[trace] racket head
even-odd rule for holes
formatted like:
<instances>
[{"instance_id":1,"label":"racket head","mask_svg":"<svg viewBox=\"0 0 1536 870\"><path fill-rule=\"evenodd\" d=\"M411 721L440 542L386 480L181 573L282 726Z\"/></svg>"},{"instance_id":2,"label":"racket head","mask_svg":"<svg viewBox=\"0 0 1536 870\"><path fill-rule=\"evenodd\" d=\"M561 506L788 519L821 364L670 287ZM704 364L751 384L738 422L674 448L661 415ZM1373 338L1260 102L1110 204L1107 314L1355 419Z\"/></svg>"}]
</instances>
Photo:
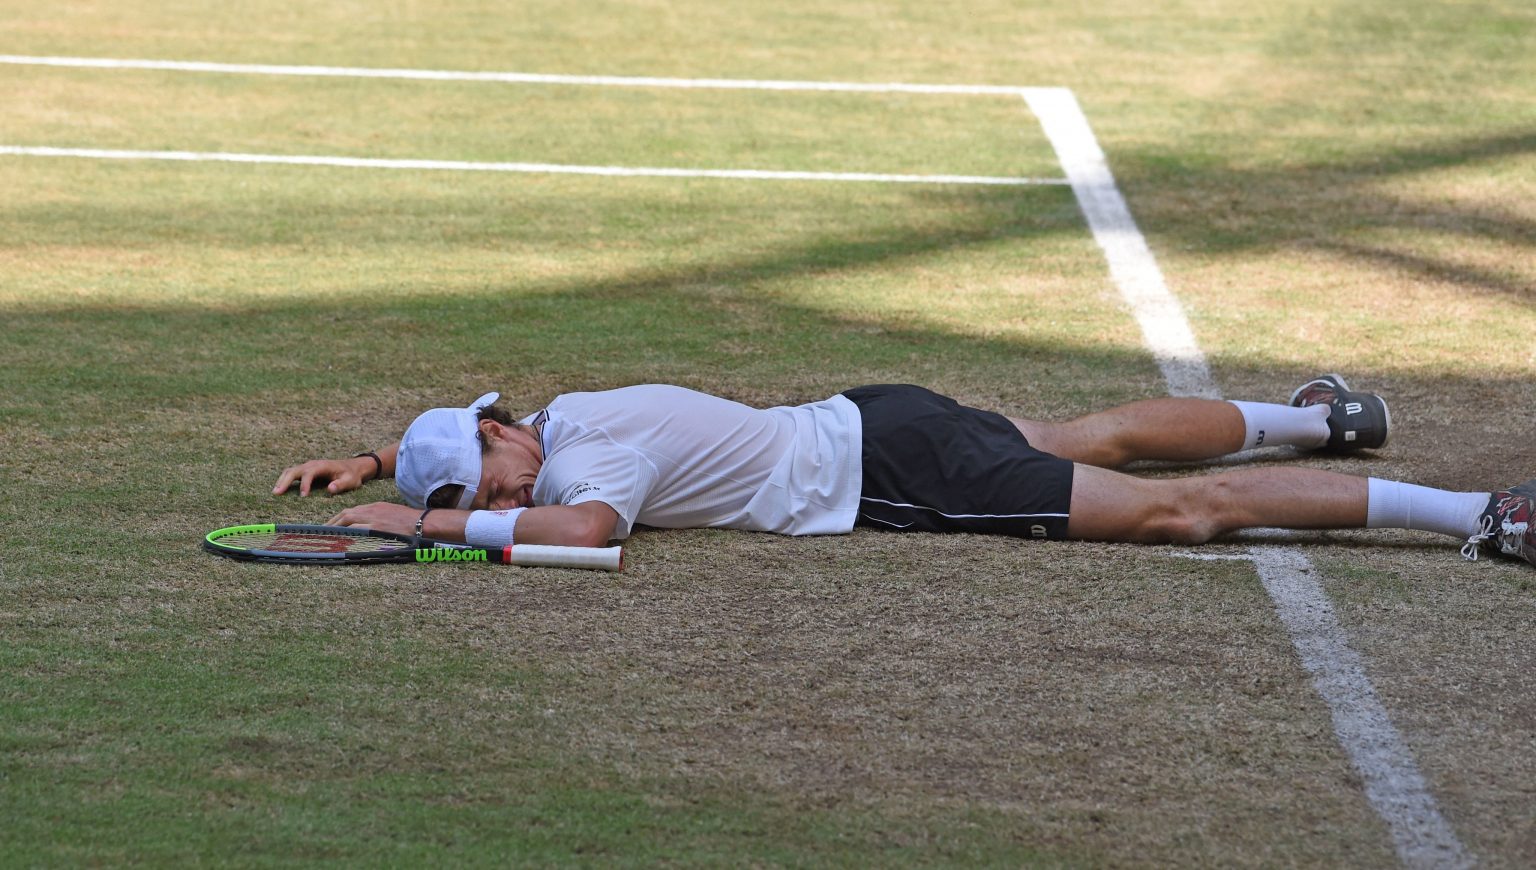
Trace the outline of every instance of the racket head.
<instances>
[{"instance_id":1,"label":"racket head","mask_svg":"<svg viewBox=\"0 0 1536 870\"><path fill-rule=\"evenodd\" d=\"M207 551L223 556L249 561L292 564L361 564L416 561L416 548L433 544L409 536L354 527L270 523L227 527L209 532L202 543Z\"/></svg>"}]
</instances>

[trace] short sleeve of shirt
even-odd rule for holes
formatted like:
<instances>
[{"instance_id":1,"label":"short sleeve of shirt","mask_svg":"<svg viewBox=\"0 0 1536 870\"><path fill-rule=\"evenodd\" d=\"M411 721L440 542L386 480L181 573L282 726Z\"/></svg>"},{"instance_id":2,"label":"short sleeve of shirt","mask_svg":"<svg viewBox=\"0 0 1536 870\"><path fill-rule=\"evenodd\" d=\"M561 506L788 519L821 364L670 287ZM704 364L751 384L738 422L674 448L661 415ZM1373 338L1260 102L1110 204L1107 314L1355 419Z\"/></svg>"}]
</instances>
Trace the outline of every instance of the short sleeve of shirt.
<instances>
[{"instance_id":1,"label":"short sleeve of shirt","mask_svg":"<svg viewBox=\"0 0 1536 870\"><path fill-rule=\"evenodd\" d=\"M644 456L632 449L616 443L600 433L593 432L564 447L546 461L539 474L536 489L536 504L574 505L599 500L614 509L618 515L613 534L614 539L627 538L648 494L657 483L657 470Z\"/></svg>"}]
</instances>

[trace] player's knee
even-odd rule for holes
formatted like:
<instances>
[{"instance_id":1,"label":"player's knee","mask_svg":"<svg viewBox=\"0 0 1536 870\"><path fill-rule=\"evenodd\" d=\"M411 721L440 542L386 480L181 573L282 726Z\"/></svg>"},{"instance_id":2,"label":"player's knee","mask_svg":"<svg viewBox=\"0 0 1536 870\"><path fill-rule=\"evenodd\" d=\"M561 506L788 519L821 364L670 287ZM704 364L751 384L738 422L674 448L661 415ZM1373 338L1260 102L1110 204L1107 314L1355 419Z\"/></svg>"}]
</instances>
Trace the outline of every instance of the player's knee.
<instances>
[{"instance_id":1,"label":"player's knee","mask_svg":"<svg viewBox=\"0 0 1536 870\"><path fill-rule=\"evenodd\" d=\"M1095 445L1093 462L1103 468L1118 469L1122 468L1131 462L1134 456L1125 443L1114 440L1108 440Z\"/></svg>"},{"instance_id":2,"label":"player's knee","mask_svg":"<svg viewBox=\"0 0 1536 870\"><path fill-rule=\"evenodd\" d=\"M1083 464L1104 468L1119 468L1128 463L1132 457L1127 445L1118 433L1106 430L1093 416L1054 424L1034 424L1041 443L1031 442L1041 449Z\"/></svg>"},{"instance_id":3,"label":"player's knee","mask_svg":"<svg viewBox=\"0 0 1536 870\"><path fill-rule=\"evenodd\" d=\"M1179 481L1170 497L1160 501L1158 509L1149 520L1150 537L1161 542L1181 544L1199 544L1207 542L1225 530L1223 507L1227 494L1227 482L1217 479L1195 485Z\"/></svg>"}]
</instances>

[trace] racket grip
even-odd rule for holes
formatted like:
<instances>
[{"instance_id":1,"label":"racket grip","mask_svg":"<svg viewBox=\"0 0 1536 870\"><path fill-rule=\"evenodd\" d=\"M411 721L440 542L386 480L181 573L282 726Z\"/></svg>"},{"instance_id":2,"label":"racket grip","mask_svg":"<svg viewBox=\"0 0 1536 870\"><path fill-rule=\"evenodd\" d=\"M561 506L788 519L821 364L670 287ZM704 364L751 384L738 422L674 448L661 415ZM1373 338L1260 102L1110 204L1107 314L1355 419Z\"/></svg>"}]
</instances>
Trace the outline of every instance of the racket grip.
<instances>
[{"instance_id":1,"label":"racket grip","mask_svg":"<svg viewBox=\"0 0 1536 870\"><path fill-rule=\"evenodd\" d=\"M563 567L615 571L623 570L623 546L614 546L605 548L561 546L528 544L514 545L504 548L504 561L509 564L520 566Z\"/></svg>"}]
</instances>

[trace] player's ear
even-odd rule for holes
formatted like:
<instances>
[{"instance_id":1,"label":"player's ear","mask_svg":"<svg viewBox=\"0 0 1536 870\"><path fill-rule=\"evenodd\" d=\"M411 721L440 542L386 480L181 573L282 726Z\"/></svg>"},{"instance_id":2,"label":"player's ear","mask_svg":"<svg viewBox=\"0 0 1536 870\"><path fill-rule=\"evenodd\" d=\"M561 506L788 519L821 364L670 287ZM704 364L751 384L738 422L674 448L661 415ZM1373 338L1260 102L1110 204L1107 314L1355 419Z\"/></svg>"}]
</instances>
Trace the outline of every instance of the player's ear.
<instances>
[{"instance_id":1,"label":"player's ear","mask_svg":"<svg viewBox=\"0 0 1536 870\"><path fill-rule=\"evenodd\" d=\"M481 439L487 445L497 440L505 440L507 436L507 430L505 426L491 419L481 419L478 423L478 428Z\"/></svg>"}]
</instances>

